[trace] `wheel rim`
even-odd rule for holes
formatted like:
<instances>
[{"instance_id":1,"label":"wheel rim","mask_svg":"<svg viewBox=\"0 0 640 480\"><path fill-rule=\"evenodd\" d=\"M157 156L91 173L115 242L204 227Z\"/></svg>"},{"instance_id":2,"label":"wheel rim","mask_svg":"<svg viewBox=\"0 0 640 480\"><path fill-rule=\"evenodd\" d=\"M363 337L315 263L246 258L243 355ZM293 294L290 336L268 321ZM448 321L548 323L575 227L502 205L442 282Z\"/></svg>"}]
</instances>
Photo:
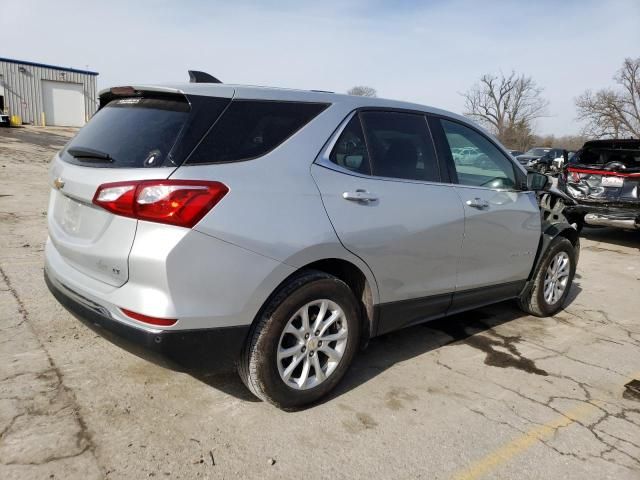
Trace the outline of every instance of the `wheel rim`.
<instances>
[{"instance_id":1,"label":"wheel rim","mask_svg":"<svg viewBox=\"0 0 640 480\"><path fill-rule=\"evenodd\" d=\"M549 265L546 272L544 282L544 298L547 304L552 305L558 302L563 295L567 287L570 273L570 260L569 255L563 251L556 254Z\"/></svg>"},{"instance_id":2,"label":"wheel rim","mask_svg":"<svg viewBox=\"0 0 640 480\"><path fill-rule=\"evenodd\" d=\"M299 390L304 390L315 387L327 380L336 370L345 352L348 340L348 327L345 314L339 305L329 299L319 299L308 303L299 309L288 321L279 340L277 352L277 361L279 374L282 379L289 387Z\"/></svg>"}]
</instances>

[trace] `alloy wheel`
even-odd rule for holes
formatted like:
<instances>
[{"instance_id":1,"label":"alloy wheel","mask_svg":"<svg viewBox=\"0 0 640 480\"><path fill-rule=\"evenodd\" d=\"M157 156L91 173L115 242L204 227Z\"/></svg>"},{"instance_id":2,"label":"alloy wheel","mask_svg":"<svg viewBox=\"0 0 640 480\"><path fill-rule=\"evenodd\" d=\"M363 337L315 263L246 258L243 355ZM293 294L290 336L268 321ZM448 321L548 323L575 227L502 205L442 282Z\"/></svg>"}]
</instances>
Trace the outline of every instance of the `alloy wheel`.
<instances>
[{"instance_id":1,"label":"alloy wheel","mask_svg":"<svg viewBox=\"0 0 640 480\"><path fill-rule=\"evenodd\" d=\"M570 259L568 254L563 251L559 251L553 258L547 269L544 280L543 289L544 298L548 305L553 305L558 302L566 290L570 273Z\"/></svg>"},{"instance_id":2,"label":"alloy wheel","mask_svg":"<svg viewBox=\"0 0 640 480\"><path fill-rule=\"evenodd\" d=\"M278 343L277 356L278 370L281 378L289 387L299 390L305 390L316 386L327 380L337 368L346 350L348 339L348 326L344 312L338 304L328 299L320 299L309 302L302 307L290 318L285 327Z\"/></svg>"}]
</instances>

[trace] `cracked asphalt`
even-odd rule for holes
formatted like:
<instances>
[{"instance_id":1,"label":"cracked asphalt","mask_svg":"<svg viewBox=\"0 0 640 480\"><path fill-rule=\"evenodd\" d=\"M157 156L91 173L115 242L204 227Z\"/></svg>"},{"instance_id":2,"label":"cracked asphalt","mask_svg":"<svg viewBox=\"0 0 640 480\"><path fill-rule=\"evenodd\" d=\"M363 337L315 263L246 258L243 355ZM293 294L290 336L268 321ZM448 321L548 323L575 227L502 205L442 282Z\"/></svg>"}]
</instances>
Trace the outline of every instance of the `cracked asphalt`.
<instances>
[{"instance_id":1,"label":"cracked asphalt","mask_svg":"<svg viewBox=\"0 0 640 480\"><path fill-rule=\"evenodd\" d=\"M156 366L114 346L75 320L49 295L42 277L48 191L46 175L49 160L74 131L65 129L20 128L0 131L0 479L245 478L385 478L466 479L487 478L640 479L640 398L625 393L624 384L640 375L640 232L585 229L577 277L564 311L552 318L540 319L524 315L508 302L373 339L334 394L323 403L296 413L284 413L252 398L235 375L197 377Z\"/></svg>"}]
</instances>

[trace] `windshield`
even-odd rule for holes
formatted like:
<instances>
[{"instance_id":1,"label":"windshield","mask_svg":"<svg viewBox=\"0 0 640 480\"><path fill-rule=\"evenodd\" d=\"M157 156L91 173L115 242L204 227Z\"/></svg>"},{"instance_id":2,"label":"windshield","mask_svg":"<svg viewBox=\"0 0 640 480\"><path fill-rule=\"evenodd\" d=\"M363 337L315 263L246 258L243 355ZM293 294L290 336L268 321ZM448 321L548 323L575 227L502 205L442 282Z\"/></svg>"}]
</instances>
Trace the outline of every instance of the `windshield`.
<instances>
[{"instance_id":1,"label":"windshield","mask_svg":"<svg viewBox=\"0 0 640 480\"><path fill-rule=\"evenodd\" d=\"M542 156L548 152L550 151L550 149L542 148L535 148L528 150L525 155L538 156Z\"/></svg>"},{"instance_id":2,"label":"windshield","mask_svg":"<svg viewBox=\"0 0 640 480\"><path fill-rule=\"evenodd\" d=\"M109 161L99 164L90 161L90 166L100 166L122 168L156 167L164 165L165 160L170 160L169 154L189 114L190 107L186 100L147 98L121 98L110 102L96 113L88 123L67 146L62 155L65 161L88 166L87 155L100 158L109 157Z\"/></svg>"}]
</instances>

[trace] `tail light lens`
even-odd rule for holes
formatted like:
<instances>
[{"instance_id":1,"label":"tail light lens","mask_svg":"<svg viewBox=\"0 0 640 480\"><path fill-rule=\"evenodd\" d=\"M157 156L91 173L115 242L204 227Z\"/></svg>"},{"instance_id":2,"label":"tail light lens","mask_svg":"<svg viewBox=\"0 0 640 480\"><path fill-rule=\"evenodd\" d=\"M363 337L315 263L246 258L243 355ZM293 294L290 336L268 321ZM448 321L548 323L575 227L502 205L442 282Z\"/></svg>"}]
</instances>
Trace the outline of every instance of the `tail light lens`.
<instances>
[{"instance_id":1,"label":"tail light lens","mask_svg":"<svg viewBox=\"0 0 640 480\"><path fill-rule=\"evenodd\" d=\"M148 221L168 224L191 228L207 214L229 191L227 186L219 182L208 182L184 180L146 180L142 181L107 183L98 187L93 199L93 203L117 215L125 216Z\"/></svg>"},{"instance_id":2,"label":"tail light lens","mask_svg":"<svg viewBox=\"0 0 640 480\"><path fill-rule=\"evenodd\" d=\"M574 170L574 169L569 168L567 173L567 177L573 182L576 183L580 182L581 179L583 175L579 172Z\"/></svg>"}]
</instances>

